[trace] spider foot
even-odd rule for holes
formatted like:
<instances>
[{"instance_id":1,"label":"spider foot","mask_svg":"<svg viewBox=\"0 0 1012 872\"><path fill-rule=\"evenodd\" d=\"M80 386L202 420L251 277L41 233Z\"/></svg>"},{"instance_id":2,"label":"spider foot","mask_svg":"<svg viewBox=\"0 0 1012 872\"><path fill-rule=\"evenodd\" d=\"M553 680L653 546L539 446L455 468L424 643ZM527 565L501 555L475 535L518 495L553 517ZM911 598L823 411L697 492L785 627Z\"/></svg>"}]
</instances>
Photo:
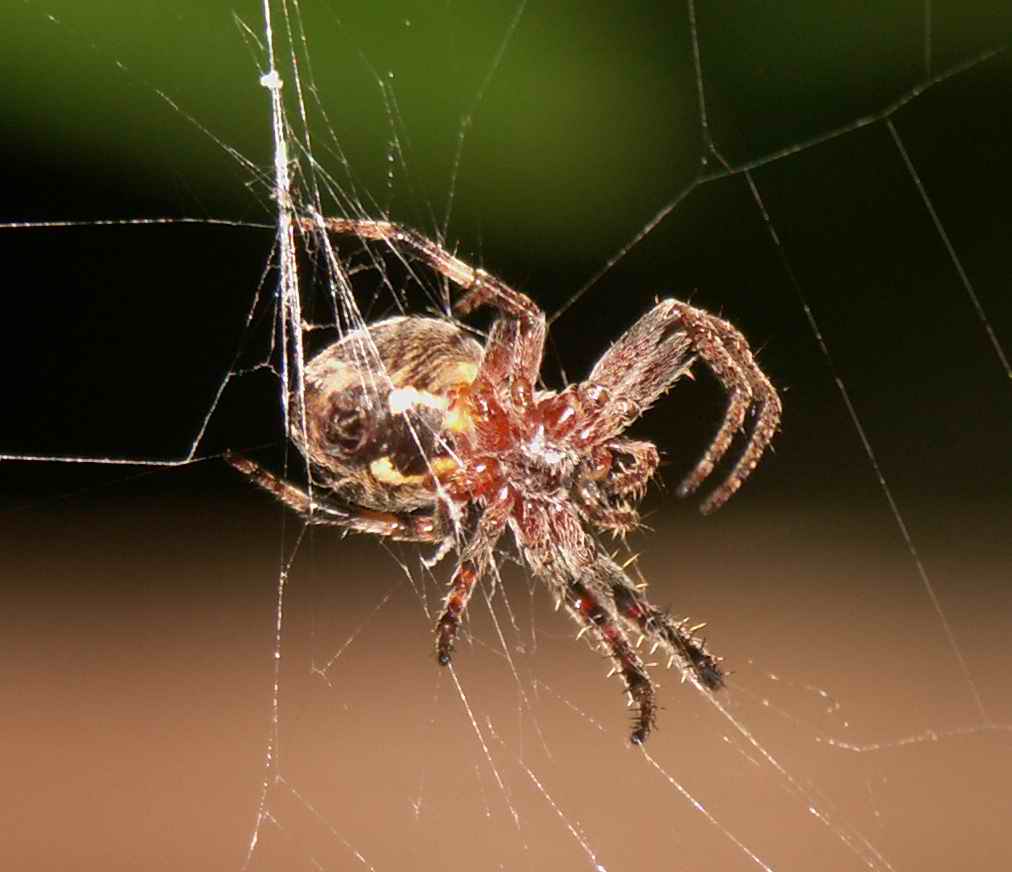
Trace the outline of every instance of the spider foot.
<instances>
[{"instance_id":1,"label":"spider foot","mask_svg":"<svg viewBox=\"0 0 1012 872\"><path fill-rule=\"evenodd\" d=\"M437 661L442 667L450 664L459 623L444 615L437 624L436 633L436 651Z\"/></svg>"},{"instance_id":2,"label":"spider foot","mask_svg":"<svg viewBox=\"0 0 1012 872\"><path fill-rule=\"evenodd\" d=\"M747 415L754 414L755 420L744 451L724 481L705 499L700 508L703 514L709 514L718 509L735 493L752 472L778 429L781 413L781 402L775 389L757 363L746 339L732 324L705 311L677 303L675 310L677 320L690 338L694 350L709 367L727 392L728 402L723 423L699 462L677 488L678 496L684 497L696 491L725 455L735 435L744 429Z\"/></svg>"},{"instance_id":3,"label":"spider foot","mask_svg":"<svg viewBox=\"0 0 1012 872\"><path fill-rule=\"evenodd\" d=\"M629 703L635 709L634 727L629 740L634 744L641 744L647 740L656 720L657 706L654 686L640 657L611 612L589 587L579 582L570 582L566 588L564 601L568 611L580 623L594 633L605 652L613 660L614 668L612 674L619 674L624 682Z\"/></svg>"},{"instance_id":4,"label":"spider foot","mask_svg":"<svg viewBox=\"0 0 1012 872\"><path fill-rule=\"evenodd\" d=\"M657 704L652 683L645 673L641 673L630 682L627 677L627 684L630 703L636 710L633 720L633 728L629 738L632 745L643 745L656 725Z\"/></svg>"},{"instance_id":5,"label":"spider foot","mask_svg":"<svg viewBox=\"0 0 1012 872\"><path fill-rule=\"evenodd\" d=\"M722 689L725 685L726 672L720 666L721 659L709 653L705 646L705 639L688 638L681 642L681 647L691 673L707 690L714 691Z\"/></svg>"},{"instance_id":6,"label":"spider foot","mask_svg":"<svg viewBox=\"0 0 1012 872\"><path fill-rule=\"evenodd\" d=\"M449 665L464 611L479 574L471 563L464 563L459 566L454 574L441 616L438 620L435 629L437 662L444 666Z\"/></svg>"},{"instance_id":7,"label":"spider foot","mask_svg":"<svg viewBox=\"0 0 1012 872\"><path fill-rule=\"evenodd\" d=\"M702 686L711 691L720 690L724 685L724 672L720 666L720 660L707 649L704 638L695 634L705 623L690 627L688 619L677 621L667 612L654 606L631 587L617 583L612 589L614 600L619 613L638 628L643 638L652 640L651 653L659 647L665 648L669 656L669 667L676 664L685 675L690 675Z\"/></svg>"}]
</instances>

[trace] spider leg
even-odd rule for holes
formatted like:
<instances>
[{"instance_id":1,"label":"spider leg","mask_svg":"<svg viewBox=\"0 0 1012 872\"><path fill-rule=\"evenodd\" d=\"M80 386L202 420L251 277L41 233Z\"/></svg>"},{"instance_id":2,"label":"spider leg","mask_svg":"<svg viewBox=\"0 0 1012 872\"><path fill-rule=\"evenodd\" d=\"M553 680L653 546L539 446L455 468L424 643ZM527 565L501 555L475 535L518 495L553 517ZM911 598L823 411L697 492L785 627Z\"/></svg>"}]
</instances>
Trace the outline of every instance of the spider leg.
<instances>
[{"instance_id":1,"label":"spider leg","mask_svg":"<svg viewBox=\"0 0 1012 872\"><path fill-rule=\"evenodd\" d=\"M775 434L781 418L782 408L779 396L767 377L759 368L744 336L730 323L704 311L681 304L680 319L692 337L694 348L714 372L730 395L724 421L703 457L678 488L679 496L685 496L695 491L727 450L734 435L742 426L747 408L754 406L756 419L748 444L728 476L705 500L701 508L704 513L712 512L725 503L739 488L755 467Z\"/></svg>"},{"instance_id":2,"label":"spider leg","mask_svg":"<svg viewBox=\"0 0 1012 872\"><path fill-rule=\"evenodd\" d=\"M646 441L615 438L595 448L587 473L577 482L575 494L585 517L596 526L622 536L639 527L639 514L630 503L642 497L659 464L659 457L655 444Z\"/></svg>"},{"instance_id":3,"label":"spider leg","mask_svg":"<svg viewBox=\"0 0 1012 872\"><path fill-rule=\"evenodd\" d=\"M507 297L516 294L483 270L475 269L421 234L396 223L383 220L324 217L321 226L330 233L337 235L350 235L366 240L382 241L406 249L424 261L433 269L467 292L464 299L469 299L478 288L502 289ZM301 218L296 221L302 232L311 234L319 231L321 223L312 218ZM480 303L462 307L463 300L454 305L454 309L465 314Z\"/></svg>"},{"instance_id":4,"label":"spider leg","mask_svg":"<svg viewBox=\"0 0 1012 872\"><path fill-rule=\"evenodd\" d=\"M362 239L385 241L407 249L423 260L433 269L467 292L453 307L457 314L465 315L484 304L489 304L514 317L535 319L544 314L528 296L511 288L486 271L471 266L428 238L411 229L393 222L377 220L327 217L321 223L328 232L338 235L353 235ZM313 233L319 228L317 222L310 218L301 218L297 223L303 232Z\"/></svg>"},{"instance_id":5,"label":"spider leg","mask_svg":"<svg viewBox=\"0 0 1012 872\"><path fill-rule=\"evenodd\" d=\"M464 316L482 305L491 305L507 317L493 325L482 366L482 374L494 382L515 374L521 375L531 386L536 382L542 356L546 328L544 314L528 296L513 289L486 271L473 267L417 232L392 222L365 219L323 218L323 227L330 233L386 242L391 245L406 249L466 292L453 306L454 314ZM319 226L312 218L303 218L297 223L304 232L315 232Z\"/></svg>"},{"instance_id":6,"label":"spider leg","mask_svg":"<svg viewBox=\"0 0 1012 872\"><path fill-rule=\"evenodd\" d=\"M643 744L655 725L657 708L655 689L644 664L612 611L606 599L594 593L588 585L578 581L557 584L561 589L560 595L568 613L585 628L592 631L614 662L614 671L622 676L630 700L636 709L635 725L630 737L632 744Z\"/></svg>"},{"instance_id":7,"label":"spider leg","mask_svg":"<svg viewBox=\"0 0 1012 872\"><path fill-rule=\"evenodd\" d=\"M602 558L598 564L603 573L603 582L607 584L619 615L657 647L662 647L669 656L669 665L677 665L684 676L692 676L698 684L712 691L724 687L724 674L719 665L720 659L709 652L703 639L695 635L687 620L676 621L668 612L653 605L632 582L621 568L608 558Z\"/></svg>"},{"instance_id":8,"label":"spider leg","mask_svg":"<svg viewBox=\"0 0 1012 872\"><path fill-rule=\"evenodd\" d=\"M659 455L655 445L648 441L619 438L611 441L605 447L611 451L613 460L612 468L600 485L609 495L638 498L644 494L648 483L655 473L659 465ZM622 458L626 461L616 468L614 459Z\"/></svg>"},{"instance_id":9,"label":"spider leg","mask_svg":"<svg viewBox=\"0 0 1012 872\"><path fill-rule=\"evenodd\" d=\"M584 386L595 388L605 396L595 416L593 439L602 442L618 436L680 378L689 373L694 357L691 339L672 319L675 301L668 300L660 303L642 317L609 348L593 368Z\"/></svg>"},{"instance_id":10,"label":"spider leg","mask_svg":"<svg viewBox=\"0 0 1012 872\"><path fill-rule=\"evenodd\" d=\"M624 536L638 527L640 522L639 513L630 505L623 501L616 504L609 501L598 482L586 481L579 484L576 492L580 501L580 507L588 520L595 525L616 535Z\"/></svg>"},{"instance_id":11,"label":"spider leg","mask_svg":"<svg viewBox=\"0 0 1012 872\"><path fill-rule=\"evenodd\" d=\"M448 665L451 661L458 631L471 596L479 577L478 567L469 560L458 565L451 580L450 589L444 603L444 608L436 624L436 647L437 661L442 665Z\"/></svg>"},{"instance_id":12,"label":"spider leg","mask_svg":"<svg viewBox=\"0 0 1012 872\"><path fill-rule=\"evenodd\" d=\"M447 535L437 517L437 513L416 514L384 512L360 508L350 509L308 493L272 473L247 458L227 452L225 458L234 468L300 515L308 524L340 527L353 532L374 534L401 541L426 542L441 542Z\"/></svg>"},{"instance_id":13,"label":"spider leg","mask_svg":"<svg viewBox=\"0 0 1012 872\"><path fill-rule=\"evenodd\" d=\"M630 739L635 744L643 743L653 728L657 711L655 690L646 668L623 627L608 586L600 581L605 574L600 567L601 558L591 540L586 536L576 514L550 502L528 500L523 503L522 518L515 523L514 531L527 561L534 573L547 581L558 602L581 627L581 635L589 631L614 662L614 672L622 676L631 704L636 708L635 723Z\"/></svg>"},{"instance_id":14,"label":"spider leg","mask_svg":"<svg viewBox=\"0 0 1012 872\"><path fill-rule=\"evenodd\" d=\"M444 601L444 607L435 627L437 661L442 665L448 665L451 661L458 631L472 594L479 579L485 575L492 563L493 550L505 528L507 516L512 507L512 497L489 503L482 515L476 532L466 547L450 583L450 589Z\"/></svg>"},{"instance_id":15,"label":"spider leg","mask_svg":"<svg viewBox=\"0 0 1012 872\"><path fill-rule=\"evenodd\" d=\"M695 491L725 454L736 432L742 429L748 410L755 409L756 421L744 452L728 476L700 506L704 514L716 510L734 494L755 467L775 433L780 420L781 405L777 392L755 361L747 341L733 325L709 313L670 298L657 304L614 344L594 368L587 383L605 389L610 398L598 419L600 423L593 436L604 440L620 433L681 377L688 374L696 356L711 368L729 396L723 422L700 460L678 488L682 497Z\"/></svg>"}]
</instances>

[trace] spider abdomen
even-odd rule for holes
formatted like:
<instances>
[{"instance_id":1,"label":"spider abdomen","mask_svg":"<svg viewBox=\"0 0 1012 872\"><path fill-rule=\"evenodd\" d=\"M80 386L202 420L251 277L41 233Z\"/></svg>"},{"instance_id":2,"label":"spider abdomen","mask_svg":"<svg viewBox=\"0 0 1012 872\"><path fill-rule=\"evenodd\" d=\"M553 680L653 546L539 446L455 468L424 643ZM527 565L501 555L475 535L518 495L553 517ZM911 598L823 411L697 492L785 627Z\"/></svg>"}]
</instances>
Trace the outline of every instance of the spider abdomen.
<instances>
[{"instance_id":1,"label":"spider abdomen","mask_svg":"<svg viewBox=\"0 0 1012 872\"><path fill-rule=\"evenodd\" d=\"M376 509L415 509L432 503L433 498L430 471L433 460L447 449L441 438L454 394L475 379L481 357L481 346L454 324L434 318L396 317L352 332L316 355L305 368L305 430L300 415L292 415L291 437L331 489L347 491L359 504Z\"/></svg>"}]
</instances>

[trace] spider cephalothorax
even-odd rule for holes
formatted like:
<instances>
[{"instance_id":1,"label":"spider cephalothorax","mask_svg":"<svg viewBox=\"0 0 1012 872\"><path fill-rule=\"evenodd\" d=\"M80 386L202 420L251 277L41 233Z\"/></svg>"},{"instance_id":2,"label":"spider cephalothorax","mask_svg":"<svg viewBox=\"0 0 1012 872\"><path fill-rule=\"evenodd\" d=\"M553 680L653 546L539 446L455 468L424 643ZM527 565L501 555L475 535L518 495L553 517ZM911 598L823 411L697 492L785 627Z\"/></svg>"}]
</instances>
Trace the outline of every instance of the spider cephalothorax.
<instances>
[{"instance_id":1,"label":"spider cephalothorax","mask_svg":"<svg viewBox=\"0 0 1012 872\"><path fill-rule=\"evenodd\" d=\"M452 321L422 317L392 318L347 334L307 363L302 403L297 395L290 436L308 460L316 490L311 495L243 458L230 455L230 462L311 522L406 540L456 545L457 564L436 630L436 653L440 664L450 663L459 627L476 583L490 570L499 538L509 528L521 557L571 615L611 657L637 712L631 741L643 743L654 725L657 707L653 685L629 633L662 649L687 679L711 691L724 684L719 663L692 629L651 604L619 565L598 547L595 530L624 534L639 526L635 505L658 467L658 452L653 443L625 438L622 432L700 359L712 369L730 397L724 420L706 452L678 489L681 496L694 492L722 458L751 409L756 417L746 448L725 480L703 501L704 512L719 508L751 473L777 429L781 410L778 394L758 367L745 339L729 322L673 299L660 301L604 354L586 380L558 392L537 389L545 334L545 314L527 297L410 230L382 221L327 219L326 230L385 242L404 256L418 257L466 291L453 310L461 316L484 304L498 311L484 348Z\"/></svg>"}]
</instances>

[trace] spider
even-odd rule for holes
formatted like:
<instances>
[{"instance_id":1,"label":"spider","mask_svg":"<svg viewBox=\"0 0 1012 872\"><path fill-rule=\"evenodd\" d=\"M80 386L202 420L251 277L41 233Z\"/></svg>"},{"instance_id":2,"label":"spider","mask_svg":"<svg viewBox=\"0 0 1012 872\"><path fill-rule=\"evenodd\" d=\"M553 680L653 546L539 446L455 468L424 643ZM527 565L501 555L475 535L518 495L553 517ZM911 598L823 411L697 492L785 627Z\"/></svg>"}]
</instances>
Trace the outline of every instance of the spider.
<instances>
[{"instance_id":1,"label":"spider","mask_svg":"<svg viewBox=\"0 0 1012 872\"><path fill-rule=\"evenodd\" d=\"M454 321L422 316L393 317L348 333L313 357L304 370L304 399L296 397L289 436L307 460L314 489L307 492L241 456L226 455L233 466L311 523L439 546L438 559L455 546L458 558L434 633L437 662L449 665L471 594L493 565L495 547L508 528L529 571L543 580L556 600L611 659L635 714L630 741L643 744L654 727L658 708L654 685L637 650L644 640L663 650L685 679L711 692L724 686L724 671L697 631L650 603L643 590L596 542L597 530L624 536L640 524L635 506L659 465L656 445L621 434L700 360L711 369L729 396L724 420L704 454L677 490L682 497L695 491L721 459L752 409L755 419L745 449L727 476L701 504L704 514L723 506L752 472L778 428L782 403L739 330L725 320L672 298L660 301L605 352L586 380L556 392L537 387L547 326L544 313L531 299L416 232L388 221L329 217L322 222L328 233L384 243L400 256L419 260L463 290L452 310L457 317L489 305L497 314L483 347ZM319 223L301 218L299 230L312 234Z\"/></svg>"}]
</instances>

